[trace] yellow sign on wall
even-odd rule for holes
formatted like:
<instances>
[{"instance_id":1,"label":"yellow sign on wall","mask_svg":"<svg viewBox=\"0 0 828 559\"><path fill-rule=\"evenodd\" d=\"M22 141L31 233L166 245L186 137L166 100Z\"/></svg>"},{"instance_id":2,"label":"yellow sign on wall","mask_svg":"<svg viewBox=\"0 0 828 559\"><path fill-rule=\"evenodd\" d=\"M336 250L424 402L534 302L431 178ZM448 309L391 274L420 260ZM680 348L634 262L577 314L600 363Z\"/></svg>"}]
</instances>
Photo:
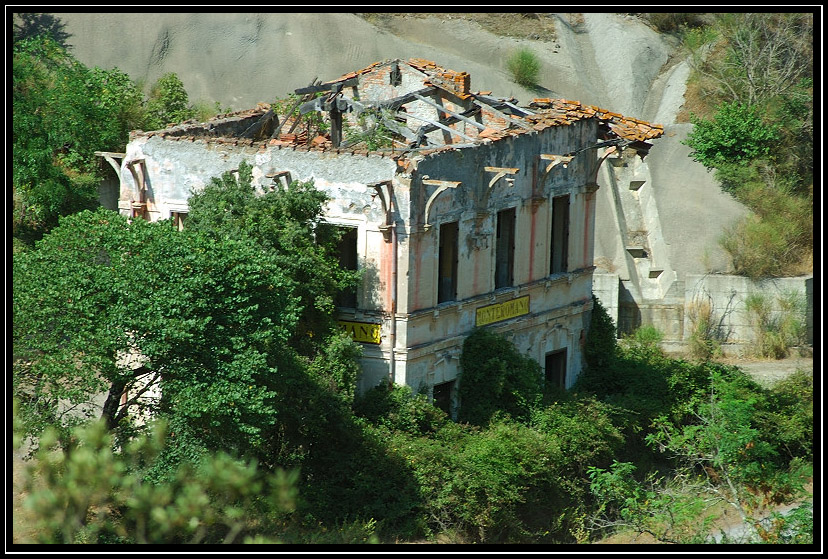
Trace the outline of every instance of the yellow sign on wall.
<instances>
[{"instance_id":1,"label":"yellow sign on wall","mask_svg":"<svg viewBox=\"0 0 828 559\"><path fill-rule=\"evenodd\" d=\"M529 313L529 297L528 295L500 303L481 307L476 310L476 326L482 326L524 315Z\"/></svg>"},{"instance_id":2,"label":"yellow sign on wall","mask_svg":"<svg viewBox=\"0 0 828 559\"><path fill-rule=\"evenodd\" d=\"M380 335L381 325L374 323L354 322L350 321L338 320L337 323L341 330L349 334L355 341L365 343L380 344Z\"/></svg>"}]
</instances>

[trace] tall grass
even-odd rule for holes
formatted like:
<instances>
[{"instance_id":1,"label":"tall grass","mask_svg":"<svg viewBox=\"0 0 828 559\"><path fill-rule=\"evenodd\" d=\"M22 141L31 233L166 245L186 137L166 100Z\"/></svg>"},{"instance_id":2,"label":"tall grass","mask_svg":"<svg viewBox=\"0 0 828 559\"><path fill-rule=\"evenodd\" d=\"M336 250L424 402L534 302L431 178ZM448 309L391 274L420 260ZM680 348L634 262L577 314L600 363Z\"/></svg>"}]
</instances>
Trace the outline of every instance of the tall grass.
<instances>
[{"instance_id":1,"label":"tall grass","mask_svg":"<svg viewBox=\"0 0 828 559\"><path fill-rule=\"evenodd\" d=\"M720 240L720 245L731 257L735 273L754 279L792 275L810 271L808 263L813 259L813 199L793 195L784 188L771 188L753 185L740 188L736 197L756 212L747 216L725 230Z\"/></svg>"},{"instance_id":2,"label":"tall grass","mask_svg":"<svg viewBox=\"0 0 828 559\"><path fill-rule=\"evenodd\" d=\"M745 306L752 320L756 333L756 342L755 349L758 356L780 359L789 356L791 348L802 345L805 341L806 336L805 313L805 303L801 294L794 292L788 292L778 295L775 306L772 299L765 294L757 293L750 294L745 300Z\"/></svg>"},{"instance_id":3,"label":"tall grass","mask_svg":"<svg viewBox=\"0 0 828 559\"><path fill-rule=\"evenodd\" d=\"M692 357L704 361L716 356L722 355L721 343L726 340L726 335L722 333L720 324L717 318L715 308L711 298L708 294L706 297L697 297L687 305L686 310L691 329L688 340L689 351Z\"/></svg>"},{"instance_id":4,"label":"tall grass","mask_svg":"<svg viewBox=\"0 0 828 559\"><path fill-rule=\"evenodd\" d=\"M532 87L537 85L541 64L539 58L529 49L524 47L517 50L507 61L506 65L507 69L511 74L514 81L518 84L524 87Z\"/></svg>"}]
</instances>

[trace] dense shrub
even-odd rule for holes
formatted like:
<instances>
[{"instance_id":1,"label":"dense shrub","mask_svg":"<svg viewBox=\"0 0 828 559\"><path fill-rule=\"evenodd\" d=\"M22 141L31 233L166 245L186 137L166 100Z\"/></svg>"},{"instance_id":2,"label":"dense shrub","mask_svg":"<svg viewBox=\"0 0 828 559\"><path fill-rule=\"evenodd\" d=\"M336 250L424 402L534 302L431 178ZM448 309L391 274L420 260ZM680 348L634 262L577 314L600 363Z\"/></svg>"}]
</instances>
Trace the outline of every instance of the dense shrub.
<instances>
[{"instance_id":1,"label":"dense shrub","mask_svg":"<svg viewBox=\"0 0 828 559\"><path fill-rule=\"evenodd\" d=\"M584 347L584 357L587 367L596 371L608 368L612 365L615 358L617 342L617 328L607 311L593 293L592 297L593 305L590 319L590 323Z\"/></svg>"},{"instance_id":2,"label":"dense shrub","mask_svg":"<svg viewBox=\"0 0 828 559\"><path fill-rule=\"evenodd\" d=\"M388 431L389 441L392 451L404 457L419 485L422 502L420 511L429 535L450 534L463 541L500 543L509 542L573 541L572 531L578 527L580 514L586 507L589 492L584 473L592 464L605 465L612 461L614 450L624 442L619 432L612 424L610 408L591 399L536 410L530 427L503 415L495 415L486 428L447 423L431 436L417 436L404 431Z\"/></svg>"},{"instance_id":3,"label":"dense shrub","mask_svg":"<svg viewBox=\"0 0 828 559\"><path fill-rule=\"evenodd\" d=\"M578 397L566 402L558 403L535 410L532 415L530 425L534 429L556 440L562 452L562 459L558 465L572 479L583 478L587 465L600 465L608 463L624 442L624 438L615 422L619 420L618 414L622 412L607 404L590 397Z\"/></svg>"},{"instance_id":4,"label":"dense shrub","mask_svg":"<svg viewBox=\"0 0 828 559\"><path fill-rule=\"evenodd\" d=\"M478 425L485 425L496 411L502 411L519 420L527 419L531 409L541 398L543 385L540 365L532 359L521 354L512 343L497 334L485 329L476 329L464 342L460 360L461 371L459 379L459 393L460 405L458 420Z\"/></svg>"},{"instance_id":5,"label":"dense shrub","mask_svg":"<svg viewBox=\"0 0 828 559\"><path fill-rule=\"evenodd\" d=\"M777 126L765 124L756 107L737 103L722 103L712 119L708 120L691 115L691 121L695 126L684 142L692 149L691 157L709 168L714 168L723 164L749 161L768 154L773 143L778 137Z\"/></svg>"},{"instance_id":6,"label":"dense shrub","mask_svg":"<svg viewBox=\"0 0 828 559\"><path fill-rule=\"evenodd\" d=\"M381 383L357 399L354 408L357 415L365 418L373 424L382 426L395 431L402 431L416 435L424 435L435 432L449 421L447 414L430 403L424 394L414 394L411 388L406 385L389 387L387 383Z\"/></svg>"},{"instance_id":7,"label":"dense shrub","mask_svg":"<svg viewBox=\"0 0 828 559\"><path fill-rule=\"evenodd\" d=\"M197 463L179 467L166 482L148 483L142 476L143 467L164 445L166 430L162 424L155 425L151 435L139 437L115 452L112 438L103 422L94 422L73 431L74 445L70 448L57 448L57 434L49 429L43 434L35 461L27 468L27 488L30 494L24 505L35 515L38 543L238 543L251 541L276 542L279 535L281 522L294 507L296 476L283 471L268 474L258 469L255 463L237 460L224 453L210 453Z\"/></svg>"},{"instance_id":8,"label":"dense shrub","mask_svg":"<svg viewBox=\"0 0 828 559\"><path fill-rule=\"evenodd\" d=\"M660 415L667 415L679 422L703 396L709 384L710 373L717 372L727 375L745 377L744 373L735 368L714 362L703 362L697 363L667 357L656 343L658 333L644 327L618 344L617 357L612 367L598 371L586 369L572 389L576 392L593 394L600 400L629 411L635 419L632 430L647 429L654 418Z\"/></svg>"},{"instance_id":9,"label":"dense shrub","mask_svg":"<svg viewBox=\"0 0 828 559\"><path fill-rule=\"evenodd\" d=\"M758 423L766 438L774 441L780 454L790 459L798 458L811 459L813 454L814 412L813 408L814 388L813 374L801 370L775 384L769 391L767 398L767 404Z\"/></svg>"}]
</instances>

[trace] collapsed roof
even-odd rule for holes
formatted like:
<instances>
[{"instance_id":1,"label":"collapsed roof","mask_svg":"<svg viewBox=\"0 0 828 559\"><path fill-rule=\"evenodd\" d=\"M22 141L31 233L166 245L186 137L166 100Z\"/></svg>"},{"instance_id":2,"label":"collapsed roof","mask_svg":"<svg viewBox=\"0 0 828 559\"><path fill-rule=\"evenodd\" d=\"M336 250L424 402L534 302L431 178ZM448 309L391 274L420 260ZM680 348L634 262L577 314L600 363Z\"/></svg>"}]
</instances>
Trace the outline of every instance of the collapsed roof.
<instances>
[{"instance_id":1,"label":"collapsed roof","mask_svg":"<svg viewBox=\"0 0 828 559\"><path fill-rule=\"evenodd\" d=\"M662 135L664 127L578 102L561 99L535 99L523 108L512 98L493 97L490 92L470 91L470 74L445 69L428 60L415 58L405 61L397 59L377 63L320 84L315 78L308 87L296 89L291 102L272 105L261 103L254 109L219 116L205 123L190 121L158 131L138 134L157 135L171 139L205 139L224 143L249 144L263 142L267 145L286 146L296 149L329 150L344 153L370 152L397 157L405 153L467 148L524 133L535 133L554 126L565 126L584 119L597 119L599 127L598 147L612 145L633 147L643 157L652 145L646 142ZM420 78L415 87L399 88L403 72L414 72ZM367 133L349 134L358 123L362 130L378 134L375 143L366 142ZM379 74L388 76L382 86L375 86ZM422 107L428 107L434 116L423 116ZM325 119L313 118L316 112L325 114Z\"/></svg>"}]
</instances>

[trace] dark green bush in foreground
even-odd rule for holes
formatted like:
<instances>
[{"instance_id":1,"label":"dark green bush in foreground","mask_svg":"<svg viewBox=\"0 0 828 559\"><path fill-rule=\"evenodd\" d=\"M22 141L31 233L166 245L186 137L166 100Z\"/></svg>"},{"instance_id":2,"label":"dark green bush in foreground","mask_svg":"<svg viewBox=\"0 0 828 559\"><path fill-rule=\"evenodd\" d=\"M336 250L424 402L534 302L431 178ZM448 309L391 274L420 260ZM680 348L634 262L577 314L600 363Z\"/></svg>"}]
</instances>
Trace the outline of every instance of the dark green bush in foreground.
<instances>
[{"instance_id":1,"label":"dark green bush in foreground","mask_svg":"<svg viewBox=\"0 0 828 559\"><path fill-rule=\"evenodd\" d=\"M464 342L460 362L461 369L459 389L460 408L458 417L459 421L484 426L498 410L504 412L518 420L527 419L533 406L538 403L542 395L542 378L540 366L536 361L521 354L512 343L500 336L486 329L477 329Z\"/></svg>"},{"instance_id":2,"label":"dark green bush in foreground","mask_svg":"<svg viewBox=\"0 0 828 559\"><path fill-rule=\"evenodd\" d=\"M542 400L538 365L522 359L508 367L515 346L490 332L479 331L470 336L461 361L475 365L465 380L481 374L501 390L502 406L482 389L464 401L480 419L479 424L455 423L408 387L382 385L355 399L352 412L342 395L321 383L306 383L304 396L286 400L288 424L304 416L308 423L289 427L298 430L294 453L280 453L282 464L301 467L301 476L277 481L278 464L252 464L206 450L201 460L171 471L167 479L151 481L139 476L163 448L135 440L122 455L110 453L112 442L96 431L77 432L77 448L56 462L42 454L38 463L46 486L32 486L32 501L45 538L51 541L128 542L153 541L352 543L428 539L458 543L584 543L616 526L649 532L662 542L703 542L709 532L706 509L718 499L732 503L746 519L761 504L784 502L799 494L803 477L811 471L813 427L813 378L801 372L768 390L756 384L739 369L711 363L691 363L664 357L650 335L634 335L618 344L614 360L605 367L587 369L575 390ZM763 533L763 541L812 541L812 519L803 508L796 516ZM161 519L167 523L149 536L147 531ZM45 503L63 502L57 509ZM136 454L138 447L153 451Z\"/></svg>"}]
</instances>

